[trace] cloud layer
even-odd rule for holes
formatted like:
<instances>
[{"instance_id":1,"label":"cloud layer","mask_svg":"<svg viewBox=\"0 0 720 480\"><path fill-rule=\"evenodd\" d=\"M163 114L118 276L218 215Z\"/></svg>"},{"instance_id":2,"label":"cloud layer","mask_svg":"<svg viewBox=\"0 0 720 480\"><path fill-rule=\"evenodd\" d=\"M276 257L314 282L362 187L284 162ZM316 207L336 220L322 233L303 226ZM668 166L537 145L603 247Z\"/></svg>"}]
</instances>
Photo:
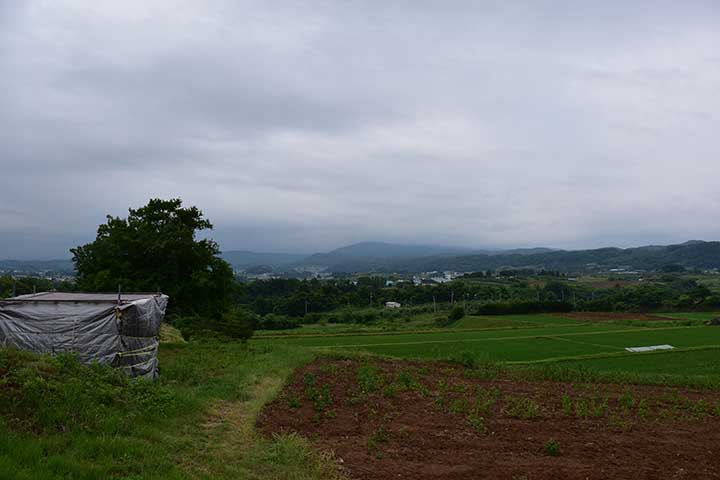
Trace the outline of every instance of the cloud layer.
<instances>
[{"instance_id":1,"label":"cloud layer","mask_svg":"<svg viewBox=\"0 0 720 480\"><path fill-rule=\"evenodd\" d=\"M366 239L475 246L522 246L591 247L720 238L720 140L720 5L713 1L564 2L446 1L141 1L109 2L8 0L0 4L0 258L64 256L68 247L90 239L106 213L119 215L153 197L179 197L202 208L215 224L214 236L225 249L312 251Z\"/></svg>"}]
</instances>

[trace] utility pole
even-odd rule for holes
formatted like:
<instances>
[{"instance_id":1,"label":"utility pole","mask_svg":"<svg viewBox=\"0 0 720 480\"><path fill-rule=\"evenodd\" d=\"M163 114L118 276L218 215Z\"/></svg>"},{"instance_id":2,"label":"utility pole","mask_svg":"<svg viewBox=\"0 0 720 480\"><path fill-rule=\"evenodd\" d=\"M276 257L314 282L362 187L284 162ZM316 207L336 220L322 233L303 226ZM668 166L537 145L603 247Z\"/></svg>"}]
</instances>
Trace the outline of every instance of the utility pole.
<instances>
[{"instance_id":1,"label":"utility pole","mask_svg":"<svg viewBox=\"0 0 720 480\"><path fill-rule=\"evenodd\" d=\"M451 305L454 305L454 291L451 291Z\"/></svg>"},{"instance_id":2,"label":"utility pole","mask_svg":"<svg viewBox=\"0 0 720 480\"><path fill-rule=\"evenodd\" d=\"M369 306L372 307L373 305L373 297L372 293L370 293L370 297Z\"/></svg>"},{"instance_id":3,"label":"utility pole","mask_svg":"<svg viewBox=\"0 0 720 480\"><path fill-rule=\"evenodd\" d=\"M434 294L432 297L433 298L433 302L434 312L437 313L437 311L436 298Z\"/></svg>"}]
</instances>

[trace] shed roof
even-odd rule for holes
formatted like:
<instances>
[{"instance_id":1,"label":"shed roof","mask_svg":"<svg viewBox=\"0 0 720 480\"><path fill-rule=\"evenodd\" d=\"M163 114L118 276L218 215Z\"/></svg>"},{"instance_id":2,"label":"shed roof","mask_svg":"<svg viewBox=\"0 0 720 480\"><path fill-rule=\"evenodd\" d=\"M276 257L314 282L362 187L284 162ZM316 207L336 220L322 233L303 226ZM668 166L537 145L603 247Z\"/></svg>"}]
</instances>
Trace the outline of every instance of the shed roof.
<instances>
[{"instance_id":1,"label":"shed roof","mask_svg":"<svg viewBox=\"0 0 720 480\"><path fill-rule=\"evenodd\" d=\"M79 302L102 303L118 303L118 293L89 293L57 292L51 291L49 292L41 292L32 294L22 295L6 299L4 301L21 302L66 302L75 303ZM120 303L130 303L135 301L147 299L162 295L157 293L122 293L120 296Z\"/></svg>"}]
</instances>

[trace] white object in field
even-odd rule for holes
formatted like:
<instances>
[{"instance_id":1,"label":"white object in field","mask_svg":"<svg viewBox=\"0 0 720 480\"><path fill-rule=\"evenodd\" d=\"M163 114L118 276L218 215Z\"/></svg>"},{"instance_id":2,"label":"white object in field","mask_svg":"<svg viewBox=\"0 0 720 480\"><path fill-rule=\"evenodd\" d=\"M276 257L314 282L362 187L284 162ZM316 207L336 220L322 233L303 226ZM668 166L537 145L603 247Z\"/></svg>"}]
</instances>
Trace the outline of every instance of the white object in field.
<instances>
[{"instance_id":1,"label":"white object in field","mask_svg":"<svg viewBox=\"0 0 720 480\"><path fill-rule=\"evenodd\" d=\"M642 352L646 352L660 350L670 350L676 348L671 345L665 344L661 345L648 346L638 347L629 347L624 349L630 352L636 352L634 353Z\"/></svg>"},{"instance_id":2,"label":"white object in field","mask_svg":"<svg viewBox=\"0 0 720 480\"><path fill-rule=\"evenodd\" d=\"M385 303L385 307L388 308L400 308L401 306L401 304L397 302L394 302L390 301Z\"/></svg>"}]
</instances>

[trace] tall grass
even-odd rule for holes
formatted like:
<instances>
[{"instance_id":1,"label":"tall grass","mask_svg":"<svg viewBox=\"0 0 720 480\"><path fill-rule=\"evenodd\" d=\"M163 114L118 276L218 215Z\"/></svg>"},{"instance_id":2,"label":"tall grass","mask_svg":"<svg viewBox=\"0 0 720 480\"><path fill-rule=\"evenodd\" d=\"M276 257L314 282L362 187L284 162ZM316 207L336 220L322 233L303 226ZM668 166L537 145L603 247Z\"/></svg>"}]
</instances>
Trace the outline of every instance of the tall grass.
<instances>
[{"instance_id":1,"label":"tall grass","mask_svg":"<svg viewBox=\"0 0 720 480\"><path fill-rule=\"evenodd\" d=\"M162 345L160 351L160 380L154 383L130 380L118 371L98 365L82 366L71 356L41 356L0 348L0 478L25 479L50 479L61 478L84 479L113 478L146 479L224 478L281 478L304 479L327 478L333 475L332 462L313 453L303 439L287 435L266 439L256 434L253 427L260 408L275 396L294 368L312 358L312 353L281 346L253 347L236 343L191 343L186 344Z\"/></svg>"}]
</instances>

